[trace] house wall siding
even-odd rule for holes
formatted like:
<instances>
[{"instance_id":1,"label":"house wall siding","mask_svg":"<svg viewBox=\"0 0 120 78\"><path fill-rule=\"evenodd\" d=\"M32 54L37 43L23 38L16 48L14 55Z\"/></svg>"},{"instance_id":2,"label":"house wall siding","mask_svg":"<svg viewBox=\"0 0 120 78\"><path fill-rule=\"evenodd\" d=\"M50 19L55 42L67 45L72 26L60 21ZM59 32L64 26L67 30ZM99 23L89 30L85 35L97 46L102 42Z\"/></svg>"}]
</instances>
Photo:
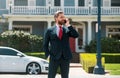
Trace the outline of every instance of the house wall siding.
<instances>
[{"instance_id":1,"label":"house wall siding","mask_svg":"<svg viewBox=\"0 0 120 78\"><path fill-rule=\"evenodd\" d=\"M27 6L28 4L28 0L14 0L14 6Z\"/></svg>"},{"instance_id":2,"label":"house wall siding","mask_svg":"<svg viewBox=\"0 0 120 78\"><path fill-rule=\"evenodd\" d=\"M8 10L6 9L2 10L4 9L0 9L0 16L3 14L8 14Z\"/></svg>"},{"instance_id":3,"label":"house wall siding","mask_svg":"<svg viewBox=\"0 0 120 78\"><path fill-rule=\"evenodd\" d=\"M3 14L8 14L8 10L6 8L6 0L0 0L0 16Z\"/></svg>"},{"instance_id":4,"label":"house wall siding","mask_svg":"<svg viewBox=\"0 0 120 78\"><path fill-rule=\"evenodd\" d=\"M0 9L6 9L6 0L0 0Z\"/></svg>"},{"instance_id":5,"label":"house wall siding","mask_svg":"<svg viewBox=\"0 0 120 78\"><path fill-rule=\"evenodd\" d=\"M75 6L75 0L64 0L64 6Z\"/></svg>"},{"instance_id":6,"label":"house wall siding","mask_svg":"<svg viewBox=\"0 0 120 78\"><path fill-rule=\"evenodd\" d=\"M46 6L46 0L36 0L36 6Z\"/></svg>"}]
</instances>

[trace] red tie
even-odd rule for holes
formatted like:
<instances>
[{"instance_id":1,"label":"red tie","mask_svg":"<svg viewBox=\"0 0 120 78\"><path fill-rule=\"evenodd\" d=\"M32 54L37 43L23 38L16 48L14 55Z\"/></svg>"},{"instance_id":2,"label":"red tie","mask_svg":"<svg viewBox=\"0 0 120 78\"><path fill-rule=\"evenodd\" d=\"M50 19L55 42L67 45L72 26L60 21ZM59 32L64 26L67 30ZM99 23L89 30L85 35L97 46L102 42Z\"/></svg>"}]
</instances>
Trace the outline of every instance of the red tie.
<instances>
[{"instance_id":1,"label":"red tie","mask_svg":"<svg viewBox=\"0 0 120 78\"><path fill-rule=\"evenodd\" d=\"M59 26L59 38L61 41L63 33L62 28L62 26Z\"/></svg>"}]
</instances>

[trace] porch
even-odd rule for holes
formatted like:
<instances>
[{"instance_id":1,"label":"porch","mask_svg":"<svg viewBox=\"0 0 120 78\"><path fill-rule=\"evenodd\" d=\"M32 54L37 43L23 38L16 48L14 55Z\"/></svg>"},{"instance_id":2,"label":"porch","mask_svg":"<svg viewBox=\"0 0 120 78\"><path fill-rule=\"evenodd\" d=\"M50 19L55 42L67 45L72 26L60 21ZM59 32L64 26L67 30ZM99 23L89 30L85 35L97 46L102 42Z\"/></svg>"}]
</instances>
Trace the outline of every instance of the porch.
<instances>
[{"instance_id":1,"label":"porch","mask_svg":"<svg viewBox=\"0 0 120 78\"><path fill-rule=\"evenodd\" d=\"M87 7L82 7L70 6L66 7L68 6L62 7L55 7L41 6L11 6L9 9L9 14L16 15L53 15L56 11L61 10L66 14L64 15L97 15L97 7L89 7L85 6ZM120 7L101 7L101 14L104 15L120 15Z\"/></svg>"}]
</instances>

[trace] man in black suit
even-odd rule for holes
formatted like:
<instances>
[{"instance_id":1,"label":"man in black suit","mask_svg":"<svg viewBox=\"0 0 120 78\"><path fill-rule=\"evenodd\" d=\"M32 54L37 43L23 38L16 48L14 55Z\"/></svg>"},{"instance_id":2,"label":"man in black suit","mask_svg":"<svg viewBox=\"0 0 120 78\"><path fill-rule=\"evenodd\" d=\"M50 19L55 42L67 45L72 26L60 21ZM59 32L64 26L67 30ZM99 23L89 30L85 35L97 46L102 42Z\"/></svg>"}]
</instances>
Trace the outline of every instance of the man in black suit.
<instances>
[{"instance_id":1,"label":"man in black suit","mask_svg":"<svg viewBox=\"0 0 120 78\"><path fill-rule=\"evenodd\" d=\"M44 42L43 42L46 59L50 54L50 58L49 69L48 78L55 78L57 71L58 67L60 67L61 75L62 78L68 78L69 74L69 67L70 61L72 58L72 54L70 48L69 41L69 37L77 38L79 36L77 31L69 24L69 20L65 18L65 16L63 12L61 11L57 11L54 16L55 22L56 23L55 26L52 27L48 29L47 30L44 36Z\"/></svg>"}]
</instances>

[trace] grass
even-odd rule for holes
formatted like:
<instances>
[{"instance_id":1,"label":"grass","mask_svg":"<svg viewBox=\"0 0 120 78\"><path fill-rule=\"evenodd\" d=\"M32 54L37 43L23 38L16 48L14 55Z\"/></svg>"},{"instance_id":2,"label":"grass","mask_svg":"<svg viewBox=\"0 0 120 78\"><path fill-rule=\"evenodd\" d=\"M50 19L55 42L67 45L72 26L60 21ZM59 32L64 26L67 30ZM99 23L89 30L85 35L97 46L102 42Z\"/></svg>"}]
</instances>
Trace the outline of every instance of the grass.
<instances>
[{"instance_id":1,"label":"grass","mask_svg":"<svg viewBox=\"0 0 120 78\"><path fill-rule=\"evenodd\" d=\"M105 70L109 70L111 75L120 75L120 63L108 63L106 64L105 65Z\"/></svg>"}]
</instances>

